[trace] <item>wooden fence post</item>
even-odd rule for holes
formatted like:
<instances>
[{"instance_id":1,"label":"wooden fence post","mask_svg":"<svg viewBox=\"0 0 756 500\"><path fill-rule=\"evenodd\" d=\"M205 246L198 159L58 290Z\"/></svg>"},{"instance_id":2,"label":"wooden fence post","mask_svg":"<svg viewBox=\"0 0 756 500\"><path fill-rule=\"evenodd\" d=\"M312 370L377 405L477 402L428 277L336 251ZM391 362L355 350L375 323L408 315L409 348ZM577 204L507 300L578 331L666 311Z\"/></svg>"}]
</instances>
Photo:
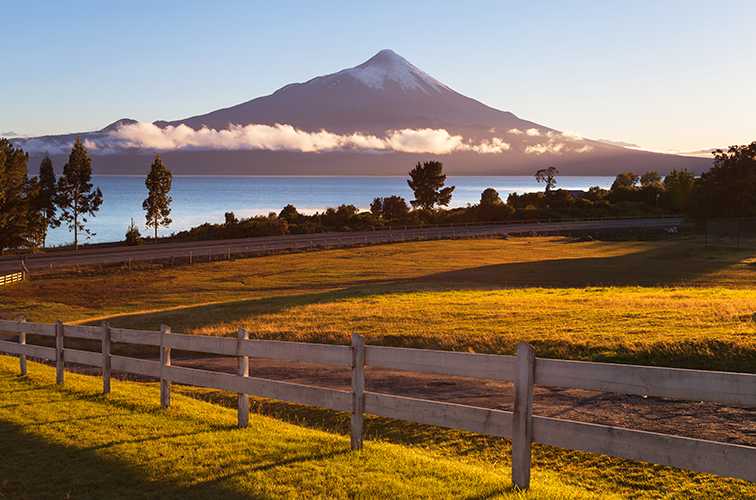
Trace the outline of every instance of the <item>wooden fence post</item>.
<instances>
[{"instance_id":1,"label":"wooden fence post","mask_svg":"<svg viewBox=\"0 0 756 500\"><path fill-rule=\"evenodd\" d=\"M101 342L103 361L102 369L103 385L103 394L109 394L111 391L111 329L108 323L104 323L102 329L102 342Z\"/></svg>"},{"instance_id":2,"label":"wooden fence post","mask_svg":"<svg viewBox=\"0 0 756 500\"><path fill-rule=\"evenodd\" d=\"M56 384L61 385L64 383L64 326L61 321L57 321L55 324L56 354Z\"/></svg>"},{"instance_id":3,"label":"wooden fence post","mask_svg":"<svg viewBox=\"0 0 756 500\"><path fill-rule=\"evenodd\" d=\"M238 428L245 428L248 426L249 414L249 396L244 393L238 393ZM245 355L239 355L238 362L238 374L242 377L249 377L249 357ZM239 351L241 350L242 340L249 340L249 334L246 329L240 328L238 332L239 344Z\"/></svg>"},{"instance_id":4,"label":"wooden fence post","mask_svg":"<svg viewBox=\"0 0 756 500\"><path fill-rule=\"evenodd\" d=\"M364 393L365 385L364 369L365 359L365 350L364 337L356 334L352 334L352 404L351 427L351 450L362 450L363 438L364 407L365 405Z\"/></svg>"},{"instance_id":5,"label":"wooden fence post","mask_svg":"<svg viewBox=\"0 0 756 500\"><path fill-rule=\"evenodd\" d=\"M171 366L171 348L165 344L167 344L166 336L171 333L171 328L165 325L161 325L160 358L161 365L160 378L160 394L161 406L167 409L170 405L170 394L171 386L170 382L167 378L167 368Z\"/></svg>"},{"instance_id":6,"label":"wooden fence post","mask_svg":"<svg viewBox=\"0 0 756 500\"><path fill-rule=\"evenodd\" d=\"M20 374L23 376L27 375L27 363L25 354L20 354L19 356ZM21 332L18 336L18 340L19 344L26 345L26 332ZM21 318L22 323L26 322L25 318Z\"/></svg>"},{"instance_id":7,"label":"wooden fence post","mask_svg":"<svg viewBox=\"0 0 756 500\"><path fill-rule=\"evenodd\" d=\"M532 426L533 389L535 370L535 353L533 347L526 343L518 343L517 348L517 357L515 369L514 384L515 395L512 428L512 481L514 486L520 489L528 489L530 481Z\"/></svg>"}]
</instances>

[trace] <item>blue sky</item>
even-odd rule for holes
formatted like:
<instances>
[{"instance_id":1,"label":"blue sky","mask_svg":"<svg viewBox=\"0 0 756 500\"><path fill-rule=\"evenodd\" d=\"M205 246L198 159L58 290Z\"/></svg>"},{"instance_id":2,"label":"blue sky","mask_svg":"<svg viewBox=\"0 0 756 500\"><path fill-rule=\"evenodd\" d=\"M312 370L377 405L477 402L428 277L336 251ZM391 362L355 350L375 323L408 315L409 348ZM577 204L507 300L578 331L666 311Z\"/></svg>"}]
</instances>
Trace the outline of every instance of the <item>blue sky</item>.
<instances>
[{"instance_id":1,"label":"blue sky","mask_svg":"<svg viewBox=\"0 0 756 500\"><path fill-rule=\"evenodd\" d=\"M682 151L756 141L756 1L678 1L502 2L282 2L100 2L0 2L2 62L0 73L0 132L13 131L25 134L57 133L98 129L119 118L129 117L144 121L181 118L236 104L271 92L286 84L359 64L383 48L391 48L428 73L462 93L544 125L590 137L628 141L650 149Z\"/></svg>"}]
</instances>

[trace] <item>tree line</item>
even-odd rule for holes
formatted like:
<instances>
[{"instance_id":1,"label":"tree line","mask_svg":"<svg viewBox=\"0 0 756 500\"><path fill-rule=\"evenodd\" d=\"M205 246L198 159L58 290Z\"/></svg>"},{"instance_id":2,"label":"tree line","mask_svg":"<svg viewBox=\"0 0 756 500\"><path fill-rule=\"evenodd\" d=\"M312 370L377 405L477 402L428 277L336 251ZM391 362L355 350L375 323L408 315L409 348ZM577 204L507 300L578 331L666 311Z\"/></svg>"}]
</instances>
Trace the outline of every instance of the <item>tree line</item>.
<instances>
[{"instance_id":1,"label":"tree line","mask_svg":"<svg viewBox=\"0 0 756 500\"><path fill-rule=\"evenodd\" d=\"M89 224L104 203L101 189L92 185L92 161L84 144L77 138L73 145L60 177L56 179L53 163L48 155L41 160L38 176L30 177L28 171L29 155L5 138L0 138L0 252L12 249L30 249L45 247L48 231L64 224L73 233L74 248L78 249L81 236L88 238L94 235ZM156 239L158 227L170 225L170 193L172 176L157 155L145 182L149 194L143 203L147 226L154 228ZM135 229L137 240L142 239L132 221L132 234Z\"/></svg>"},{"instance_id":2,"label":"tree line","mask_svg":"<svg viewBox=\"0 0 756 500\"><path fill-rule=\"evenodd\" d=\"M408 202L399 195L374 198L368 212L346 204L309 215L301 213L292 205L288 205L279 212L239 220L232 212L226 213L224 222L219 224L207 223L173 235L168 239L189 240L229 238L329 231L361 230L385 226L504 221L508 220L685 214L695 218L756 216L756 141L749 145L733 146L726 151L716 150L712 168L698 177L686 170L674 170L664 177L653 171L638 174L629 171L618 174L609 190L596 186L584 191L558 189L559 170L554 166L535 172L536 181L545 185L543 192L512 193L504 201L494 188L484 189L477 205L448 209L455 187L447 185L442 163L438 161L418 162L410 172L407 182L415 197ZM103 204L103 193L92 184L92 161L83 143L76 139L60 178L56 179L52 162L49 157L42 159L37 177L28 177L28 154L5 139L0 139L0 250L44 247L48 230L65 224L74 235L74 248L78 247L80 234L87 238L93 234L87 224ZM159 228L170 226L172 174L157 154L144 181L148 195L142 205L146 226L152 230L156 242ZM142 237L133 219L124 238L129 245L141 244Z\"/></svg>"},{"instance_id":3,"label":"tree line","mask_svg":"<svg viewBox=\"0 0 756 500\"><path fill-rule=\"evenodd\" d=\"M585 191L558 189L559 170L554 166L535 172L535 180L544 185L544 191L529 193L511 193L505 201L493 187L485 189L476 205L448 209L455 187L447 185L442 163L437 161L418 163L409 173L408 185L415 196L409 202L399 195L375 198L367 211L361 211L353 205L346 204L309 215L299 212L295 206L287 205L278 213L239 219L231 212L226 213L225 222L217 224L206 223L172 236L178 240L199 240L357 230L363 230L382 227L457 223L500 222L509 220L558 219L589 217L652 216L671 214L688 215L695 218L715 217L756 216L756 142L746 146L733 146L727 151L716 150L712 169L698 177L686 170L674 170L663 177L653 170L640 174L628 171L618 174L609 189L594 186Z\"/></svg>"}]
</instances>

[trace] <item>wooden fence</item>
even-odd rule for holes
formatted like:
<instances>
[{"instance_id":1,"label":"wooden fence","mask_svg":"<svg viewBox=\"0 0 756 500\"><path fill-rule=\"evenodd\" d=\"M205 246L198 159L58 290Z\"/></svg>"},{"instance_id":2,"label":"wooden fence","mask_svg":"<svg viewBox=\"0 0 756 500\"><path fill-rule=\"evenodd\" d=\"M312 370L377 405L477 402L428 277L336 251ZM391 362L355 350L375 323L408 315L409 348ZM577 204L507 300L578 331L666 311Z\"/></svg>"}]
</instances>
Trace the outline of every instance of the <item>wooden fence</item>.
<instances>
[{"instance_id":1,"label":"wooden fence","mask_svg":"<svg viewBox=\"0 0 756 500\"><path fill-rule=\"evenodd\" d=\"M102 368L103 392L109 394L111 373L115 371L160 378L160 405L169 407L172 383L209 387L238 393L238 425L246 428L249 409L248 394L351 413L351 445L354 450L362 447L363 415L367 414L465 430L512 440L512 481L519 488L528 488L530 479L531 442L569 449L598 453L698 471L756 481L756 447L725 443L533 415L533 385L540 385L699 401L712 401L740 407L756 407L756 375L536 358L532 346L523 343L518 345L516 356L481 354L365 345L362 336L353 335L351 346L248 339L247 331L241 330L237 338L174 334L167 326L159 332L115 328L108 326L77 326L0 320L0 331L17 336L18 342L0 339L0 352L19 355L21 374L27 374L26 356L56 362L56 382L63 385L66 362ZM513 412L365 391L364 366L514 382L515 389ZM352 368L352 391L346 391L248 376L250 357L334 365ZM171 365L172 349L238 357L238 375ZM160 347L160 362L110 354L112 342ZM68 338L98 340L101 344L100 352L66 348L63 340ZM26 334L55 337L55 347L27 344Z\"/></svg>"},{"instance_id":2,"label":"wooden fence","mask_svg":"<svg viewBox=\"0 0 756 500\"><path fill-rule=\"evenodd\" d=\"M16 283L23 281L25 277L25 273L22 271L18 271L20 272L16 272L8 274L0 275L0 287Z\"/></svg>"}]
</instances>

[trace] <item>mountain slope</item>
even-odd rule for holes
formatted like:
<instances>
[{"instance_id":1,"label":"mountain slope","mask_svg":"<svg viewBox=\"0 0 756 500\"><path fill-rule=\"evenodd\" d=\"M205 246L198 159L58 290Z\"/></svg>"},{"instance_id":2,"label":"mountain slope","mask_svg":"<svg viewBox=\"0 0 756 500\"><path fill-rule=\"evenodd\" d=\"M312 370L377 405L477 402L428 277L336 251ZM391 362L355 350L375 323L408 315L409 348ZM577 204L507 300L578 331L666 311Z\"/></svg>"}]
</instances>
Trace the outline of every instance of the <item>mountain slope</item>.
<instances>
[{"instance_id":1,"label":"mountain slope","mask_svg":"<svg viewBox=\"0 0 756 500\"><path fill-rule=\"evenodd\" d=\"M538 168L555 165L566 175L612 175L624 170L657 170L664 173L674 168L688 168L697 172L708 168L711 160L639 151L614 144L571 136L493 108L457 92L427 74L391 50L383 50L360 65L301 83L287 85L271 94L230 107L174 121L159 121L149 124L123 118L96 132L15 140L33 154L65 155L75 137L80 136L98 157L95 164L99 173L143 173L150 162L144 157L159 151L177 174L335 174L388 175L405 174L417 160L440 159L451 174L529 174Z\"/></svg>"},{"instance_id":2,"label":"mountain slope","mask_svg":"<svg viewBox=\"0 0 756 500\"><path fill-rule=\"evenodd\" d=\"M314 78L304 83L290 84L269 95L228 108L168 123L172 125L185 124L193 128L204 126L217 129L227 128L231 124L261 123L265 124L286 123L307 130L324 129L340 133L349 133L358 131L382 134L388 129L411 128L480 129L487 130L493 127L526 129L535 127L552 130L518 118L514 114L497 110L456 92L423 72L391 50L382 50L363 64L331 74Z\"/></svg>"}]
</instances>

